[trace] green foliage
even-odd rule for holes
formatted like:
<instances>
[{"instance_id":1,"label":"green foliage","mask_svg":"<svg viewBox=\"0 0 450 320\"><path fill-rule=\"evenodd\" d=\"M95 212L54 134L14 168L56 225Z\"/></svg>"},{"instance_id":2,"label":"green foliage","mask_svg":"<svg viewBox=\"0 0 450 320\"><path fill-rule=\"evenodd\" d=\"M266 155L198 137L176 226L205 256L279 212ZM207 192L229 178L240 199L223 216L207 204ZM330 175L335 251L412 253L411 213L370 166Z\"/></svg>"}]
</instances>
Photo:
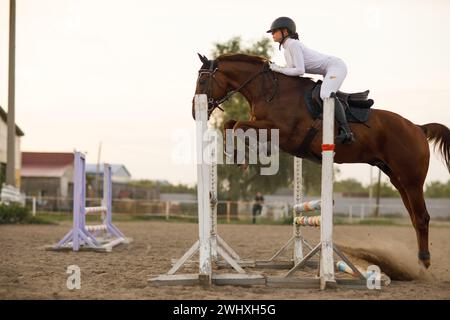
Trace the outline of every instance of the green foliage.
<instances>
[{"instance_id":1,"label":"green foliage","mask_svg":"<svg viewBox=\"0 0 450 320\"><path fill-rule=\"evenodd\" d=\"M321 166L315 163L308 160L303 160L302 165L303 191L305 195L311 196L315 196L320 195L321 191ZM290 163L290 168L292 168L292 175L291 173L292 178L290 184L293 185L293 177L294 173L293 166L293 161L291 165Z\"/></svg>"},{"instance_id":2,"label":"green foliage","mask_svg":"<svg viewBox=\"0 0 450 320\"><path fill-rule=\"evenodd\" d=\"M7 204L0 204L0 224L9 224L40 223L49 223L39 218L37 218L32 216L27 208L17 204L5 205Z\"/></svg>"},{"instance_id":3,"label":"green foliage","mask_svg":"<svg viewBox=\"0 0 450 320\"><path fill-rule=\"evenodd\" d=\"M334 182L334 192L342 193L348 196L362 196L366 197L370 194L369 186L365 187L357 180L352 178ZM380 185L380 197L400 197L399 192L391 184L383 181ZM373 196L376 197L377 193L377 184L374 184L372 188Z\"/></svg>"},{"instance_id":4,"label":"green foliage","mask_svg":"<svg viewBox=\"0 0 450 320\"><path fill-rule=\"evenodd\" d=\"M358 224L363 225L380 225L385 226L392 225L396 225L395 221L394 221L391 219L384 219L380 218L378 219L364 219L359 221Z\"/></svg>"},{"instance_id":5,"label":"green foliage","mask_svg":"<svg viewBox=\"0 0 450 320\"><path fill-rule=\"evenodd\" d=\"M370 186L366 187L363 186L361 182L353 178L349 178L351 179L340 180L342 181L336 181L334 184L334 192L341 193L345 196L354 197L368 197L370 192L370 190L369 192ZM376 186L373 187L375 188Z\"/></svg>"},{"instance_id":6,"label":"green foliage","mask_svg":"<svg viewBox=\"0 0 450 320\"><path fill-rule=\"evenodd\" d=\"M245 47L242 42L242 37L236 36L227 41L223 43L215 43L212 53L214 59L223 54L234 53L241 53L261 56L269 59L272 52L272 48L270 45L270 38L263 38L257 41L249 46Z\"/></svg>"},{"instance_id":7,"label":"green foliage","mask_svg":"<svg viewBox=\"0 0 450 320\"><path fill-rule=\"evenodd\" d=\"M25 220L29 215L29 210L26 208L19 205L13 204L10 205L0 204L0 224L16 223L20 223L25 221Z\"/></svg>"},{"instance_id":8,"label":"green foliage","mask_svg":"<svg viewBox=\"0 0 450 320\"><path fill-rule=\"evenodd\" d=\"M438 181L434 181L427 184L426 187L425 196L429 198L450 198L450 179L447 183L443 183Z\"/></svg>"},{"instance_id":9,"label":"green foliage","mask_svg":"<svg viewBox=\"0 0 450 320\"><path fill-rule=\"evenodd\" d=\"M161 193L196 193L196 188L194 187L190 187L187 185L180 184L174 185L166 181L144 180L138 180L136 181L130 182L130 185L134 185L134 186L158 190L160 194Z\"/></svg>"},{"instance_id":10,"label":"green foliage","mask_svg":"<svg viewBox=\"0 0 450 320\"><path fill-rule=\"evenodd\" d=\"M345 192L362 194L367 192L368 190L361 183L355 179L348 179L344 180L338 181L334 183L334 191L337 192Z\"/></svg>"},{"instance_id":11,"label":"green foliage","mask_svg":"<svg viewBox=\"0 0 450 320\"><path fill-rule=\"evenodd\" d=\"M382 182L380 185L380 197L387 197L385 198L394 197L400 197L400 195L398 191L389 183L385 182ZM374 186L374 197L376 194L376 186Z\"/></svg>"}]
</instances>

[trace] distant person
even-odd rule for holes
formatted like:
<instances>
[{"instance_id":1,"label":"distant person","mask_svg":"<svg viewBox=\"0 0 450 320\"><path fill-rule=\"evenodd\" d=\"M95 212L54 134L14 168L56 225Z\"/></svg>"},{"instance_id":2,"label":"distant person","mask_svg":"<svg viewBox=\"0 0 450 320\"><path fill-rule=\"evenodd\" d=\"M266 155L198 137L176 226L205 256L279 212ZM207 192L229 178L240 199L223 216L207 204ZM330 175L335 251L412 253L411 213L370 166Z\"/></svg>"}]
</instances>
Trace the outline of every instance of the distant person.
<instances>
[{"instance_id":1,"label":"distant person","mask_svg":"<svg viewBox=\"0 0 450 320\"><path fill-rule=\"evenodd\" d=\"M256 217L257 215L261 215L262 211L262 206L264 203L264 197L263 197L261 192L257 192L254 199L255 202L254 203L252 213L252 221L254 225L256 222Z\"/></svg>"}]
</instances>

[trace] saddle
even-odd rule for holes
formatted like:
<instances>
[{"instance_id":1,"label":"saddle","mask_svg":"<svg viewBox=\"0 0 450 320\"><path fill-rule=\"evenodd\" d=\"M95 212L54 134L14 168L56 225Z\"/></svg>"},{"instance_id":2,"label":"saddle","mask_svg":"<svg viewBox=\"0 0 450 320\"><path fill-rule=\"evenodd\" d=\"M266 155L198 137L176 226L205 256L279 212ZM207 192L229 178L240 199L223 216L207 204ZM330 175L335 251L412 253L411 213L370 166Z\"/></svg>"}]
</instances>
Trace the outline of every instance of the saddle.
<instances>
[{"instance_id":1,"label":"saddle","mask_svg":"<svg viewBox=\"0 0 450 320\"><path fill-rule=\"evenodd\" d=\"M295 152L295 156L298 157L307 159L317 163L321 163L322 158L320 154L316 154L311 151L310 146L313 140L319 131L322 125L323 101L320 97L320 92L322 81L318 79L313 88L305 93L305 97L307 108L314 120L315 120L307 132L302 142ZM368 99L369 89L363 92L351 93L347 93L339 91L335 94L344 107L347 119L348 122L363 123L367 122L369 118L371 109L370 109L374 103L373 99Z\"/></svg>"},{"instance_id":2,"label":"saddle","mask_svg":"<svg viewBox=\"0 0 450 320\"><path fill-rule=\"evenodd\" d=\"M368 99L369 90L355 93L348 93L340 91L337 91L336 96L340 101L344 107L348 122L352 122L363 123L367 121L370 115L370 109L374 103L373 99ZM308 110L314 119L320 118L323 112L323 101L320 97L320 92L322 81L318 80L311 91L306 91L305 96Z\"/></svg>"}]
</instances>

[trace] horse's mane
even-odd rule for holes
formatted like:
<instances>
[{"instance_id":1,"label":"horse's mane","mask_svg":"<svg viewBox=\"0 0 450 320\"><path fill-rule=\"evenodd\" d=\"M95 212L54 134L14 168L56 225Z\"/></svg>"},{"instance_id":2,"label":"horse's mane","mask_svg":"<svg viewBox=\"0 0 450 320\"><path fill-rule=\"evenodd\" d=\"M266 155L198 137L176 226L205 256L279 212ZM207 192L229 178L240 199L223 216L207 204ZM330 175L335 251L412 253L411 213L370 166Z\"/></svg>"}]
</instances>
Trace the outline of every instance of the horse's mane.
<instances>
[{"instance_id":1,"label":"horse's mane","mask_svg":"<svg viewBox=\"0 0 450 320\"><path fill-rule=\"evenodd\" d=\"M269 60L265 58L260 56L246 54L238 53L227 53L229 54L224 54L218 57L216 61L231 61L242 62L246 62L259 65L264 63L268 61Z\"/></svg>"},{"instance_id":2,"label":"horse's mane","mask_svg":"<svg viewBox=\"0 0 450 320\"><path fill-rule=\"evenodd\" d=\"M270 60L266 58L260 56L240 53L226 53L228 54L223 54L219 56L216 60L218 62L222 61L237 62L247 62L256 65L260 65L265 63ZM308 77L292 77L296 78L296 80L302 82L304 86L305 85L311 85L315 82L312 78ZM284 76L286 75L281 74L279 75ZM288 76L287 76L285 77L293 78Z\"/></svg>"}]
</instances>

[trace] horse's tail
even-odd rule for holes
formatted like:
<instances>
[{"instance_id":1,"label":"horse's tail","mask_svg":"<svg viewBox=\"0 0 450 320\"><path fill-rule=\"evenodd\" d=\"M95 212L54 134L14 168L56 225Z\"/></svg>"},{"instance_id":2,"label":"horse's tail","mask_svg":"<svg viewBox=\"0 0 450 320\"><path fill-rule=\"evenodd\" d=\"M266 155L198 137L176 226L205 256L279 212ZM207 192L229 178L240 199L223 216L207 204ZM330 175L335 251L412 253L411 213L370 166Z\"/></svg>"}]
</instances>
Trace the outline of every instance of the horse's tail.
<instances>
[{"instance_id":1,"label":"horse's tail","mask_svg":"<svg viewBox=\"0 0 450 320\"><path fill-rule=\"evenodd\" d=\"M436 148L441 154L443 158L445 165L450 173L450 129L442 124L436 123L430 123L423 125L419 126L425 134L429 142L433 142Z\"/></svg>"}]
</instances>

